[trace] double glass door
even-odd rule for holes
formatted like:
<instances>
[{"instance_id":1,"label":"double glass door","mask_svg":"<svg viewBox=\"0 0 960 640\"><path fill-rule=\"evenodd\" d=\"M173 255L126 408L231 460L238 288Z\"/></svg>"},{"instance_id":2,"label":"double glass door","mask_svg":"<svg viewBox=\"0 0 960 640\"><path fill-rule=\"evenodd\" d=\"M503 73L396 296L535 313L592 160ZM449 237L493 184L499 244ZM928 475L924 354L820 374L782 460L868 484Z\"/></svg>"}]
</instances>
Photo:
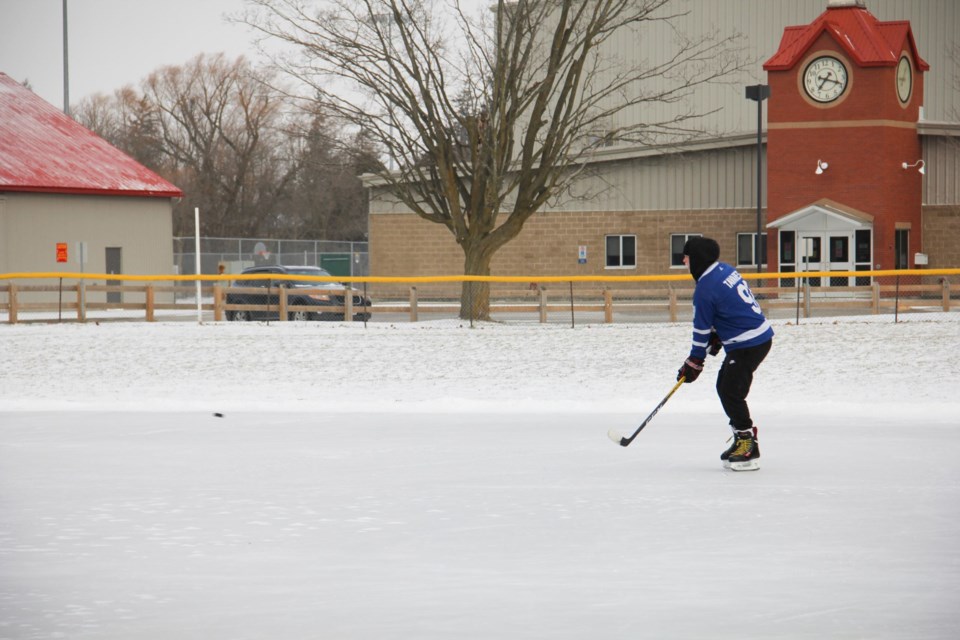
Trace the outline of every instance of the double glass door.
<instances>
[{"instance_id":1,"label":"double glass door","mask_svg":"<svg viewBox=\"0 0 960 640\"><path fill-rule=\"evenodd\" d=\"M798 249L800 260L799 270L804 271L854 271L854 264L851 249L854 239L853 234L842 233L838 234L800 232ZM849 277L844 276L824 278L815 277L810 279L810 286L849 286Z\"/></svg>"}]
</instances>

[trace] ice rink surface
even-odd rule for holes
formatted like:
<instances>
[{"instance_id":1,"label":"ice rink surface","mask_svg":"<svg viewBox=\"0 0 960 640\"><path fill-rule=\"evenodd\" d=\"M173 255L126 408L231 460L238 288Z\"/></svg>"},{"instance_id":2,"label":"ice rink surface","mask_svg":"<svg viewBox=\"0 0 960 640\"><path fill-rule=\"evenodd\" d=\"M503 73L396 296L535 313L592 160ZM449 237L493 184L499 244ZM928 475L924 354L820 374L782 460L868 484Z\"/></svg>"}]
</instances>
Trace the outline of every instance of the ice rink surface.
<instances>
[{"instance_id":1,"label":"ice rink surface","mask_svg":"<svg viewBox=\"0 0 960 640\"><path fill-rule=\"evenodd\" d=\"M761 471L739 474L722 470L718 458L728 434L712 386L717 359L694 385L684 385L630 447L621 448L606 438L608 427L629 433L669 390L690 338L686 324L623 327L406 327L142 324L0 326L0 612L0 638L140 639L392 638L869 638L950 639L960 625L960 383L947 355L960 344L960 324L954 321L891 323L846 321L804 325L777 324L774 350L758 375L750 402L761 431Z\"/></svg>"}]
</instances>

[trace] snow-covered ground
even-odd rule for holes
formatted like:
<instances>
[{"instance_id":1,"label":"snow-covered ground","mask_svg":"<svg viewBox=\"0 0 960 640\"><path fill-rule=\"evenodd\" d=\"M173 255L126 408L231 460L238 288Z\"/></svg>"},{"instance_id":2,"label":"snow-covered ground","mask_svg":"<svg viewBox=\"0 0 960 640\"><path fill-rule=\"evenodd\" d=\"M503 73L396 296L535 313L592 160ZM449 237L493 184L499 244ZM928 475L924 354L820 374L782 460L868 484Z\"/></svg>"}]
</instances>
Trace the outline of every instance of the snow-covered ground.
<instances>
[{"instance_id":1,"label":"snow-covered ground","mask_svg":"<svg viewBox=\"0 0 960 640\"><path fill-rule=\"evenodd\" d=\"M738 474L722 470L718 458L729 433L711 383L720 359L711 359L699 382L683 386L630 447L621 448L605 437L610 427L629 434L669 390L689 344L688 324L553 326L295 323L198 325L192 322L0 325L0 639L551 638L956 638L960 620L960 380L954 360L960 343L960 317L946 314L894 323L890 317L776 323L775 347L758 373L750 401L761 432L762 470Z\"/></svg>"}]
</instances>

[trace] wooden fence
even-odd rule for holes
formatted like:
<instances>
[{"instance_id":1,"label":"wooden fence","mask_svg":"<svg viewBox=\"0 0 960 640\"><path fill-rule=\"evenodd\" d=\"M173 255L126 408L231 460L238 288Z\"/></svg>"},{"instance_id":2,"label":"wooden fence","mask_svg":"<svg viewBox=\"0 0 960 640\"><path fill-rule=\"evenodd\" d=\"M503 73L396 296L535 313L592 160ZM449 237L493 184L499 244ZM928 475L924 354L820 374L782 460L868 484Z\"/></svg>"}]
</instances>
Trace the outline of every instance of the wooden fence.
<instances>
[{"instance_id":1,"label":"wooden fence","mask_svg":"<svg viewBox=\"0 0 960 640\"><path fill-rule=\"evenodd\" d=\"M287 287L254 290L214 278L214 284L197 288L192 284L94 284L82 279L71 284L21 284L14 280L0 281L0 321L5 313L7 322L66 320L86 322L91 312L140 311L147 322L157 321L158 311L181 313L206 312L217 322L227 319L236 311L274 311L280 321L286 321L299 311L318 311L317 307L288 304ZM608 278L603 281L551 278L548 285L540 286L536 277L513 279L509 282L529 281L528 288L499 289L491 295L490 314L507 321L512 314L526 314L544 324L561 313L564 319L584 315L609 323L640 317L674 322L688 318L693 290L691 281L670 276L657 278ZM900 275L877 277L865 286L810 286L811 279L824 274L778 274L797 286L753 286L752 290L767 315L808 317L829 315L833 312L866 314L957 311L959 287L952 287L946 276L924 284L915 273ZM455 279L416 278L416 286L405 286L406 295L375 300L370 310L374 319L419 321L440 316L458 318L461 310L459 282ZM272 304L227 304L227 293L267 292L278 300ZM359 311L347 295L345 305L323 307L323 312L341 314L347 322ZM315 289L297 289L298 293L343 293L319 286ZM766 274L764 281L780 282L776 274ZM857 272L855 277L871 280L869 272ZM960 270L950 270L946 275L960 275ZM384 279L396 286L401 279ZM201 297L199 308L195 297L199 289ZM923 279L936 275L923 271ZM109 301L110 293L122 301ZM430 284L446 284L431 290Z\"/></svg>"}]
</instances>

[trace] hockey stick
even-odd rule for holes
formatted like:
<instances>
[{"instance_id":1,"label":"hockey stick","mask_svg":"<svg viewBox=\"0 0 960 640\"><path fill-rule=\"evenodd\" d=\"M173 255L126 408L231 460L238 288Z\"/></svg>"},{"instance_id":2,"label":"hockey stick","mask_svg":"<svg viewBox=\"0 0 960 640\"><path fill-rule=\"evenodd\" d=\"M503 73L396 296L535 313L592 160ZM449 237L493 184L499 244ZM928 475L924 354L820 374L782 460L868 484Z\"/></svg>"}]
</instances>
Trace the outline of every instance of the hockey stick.
<instances>
[{"instance_id":1,"label":"hockey stick","mask_svg":"<svg viewBox=\"0 0 960 640\"><path fill-rule=\"evenodd\" d=\"M650 414L634 432L630 437L623 437L620 433L613 429L608 430L608 438L624 447L628 446L645 427L665 404L675 392L685 381L685 377L681 376L677 383L658 405L654 409Z\"/></svg>"}]
</instances>

